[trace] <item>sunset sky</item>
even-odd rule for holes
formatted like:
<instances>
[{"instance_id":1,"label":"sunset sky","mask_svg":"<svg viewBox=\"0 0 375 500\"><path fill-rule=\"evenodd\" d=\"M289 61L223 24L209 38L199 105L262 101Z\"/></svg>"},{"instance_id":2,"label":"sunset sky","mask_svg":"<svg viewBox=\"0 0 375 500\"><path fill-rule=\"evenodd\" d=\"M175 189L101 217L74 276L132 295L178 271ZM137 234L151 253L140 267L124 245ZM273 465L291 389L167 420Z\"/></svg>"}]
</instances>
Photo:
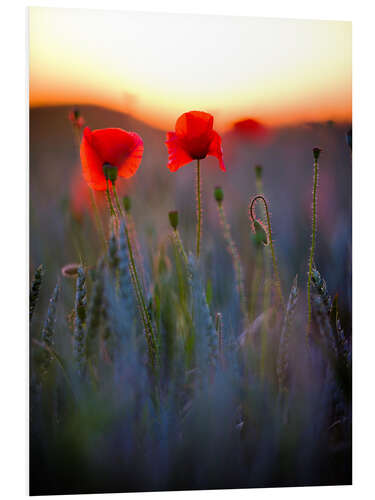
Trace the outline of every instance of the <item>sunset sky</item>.
<instances>
[{"instance_id":1,"label":"sunset sky","mask_svg":"<svg viewBox=\"0 0 375 500\"><path fill-rule=\"evenodd\" d=\"M30 105L79 104L96 104L127 112L152 125L165 129L172 127L178 115L191 109L204 110L214 114L216 127L223 130L236 120L248 117L257 119L271 126L299 122L331 119L341 121L351 120L351 77L352 67L351 22L311 21L192 15L138 13L71 9L30 8Z\"/></svg>"}]
</instances>

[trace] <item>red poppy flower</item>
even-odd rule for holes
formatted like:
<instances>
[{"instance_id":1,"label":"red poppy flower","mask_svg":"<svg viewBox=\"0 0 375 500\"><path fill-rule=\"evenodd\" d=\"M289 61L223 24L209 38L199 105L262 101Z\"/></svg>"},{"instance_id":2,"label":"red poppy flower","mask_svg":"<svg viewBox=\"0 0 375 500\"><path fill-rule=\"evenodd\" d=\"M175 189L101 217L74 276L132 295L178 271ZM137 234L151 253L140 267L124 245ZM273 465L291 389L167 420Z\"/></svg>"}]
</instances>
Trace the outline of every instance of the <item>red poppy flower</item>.
<instances>
[{"instance_id":1,"label":"red poppy flower","mask_svg":"<svg viewBox=\"0 0 375 500\"><path fill-rule=\"evenodd\" d=\"M220 168L224 171L226 170L222 157L222 152L221 139L218 133L213 130L213 116L208 113L197 111L192 111L183 114L178 118L175 128L175 132L168 132L166 144L168 149L168 167L171 171L175 171L194 160L199 160L209 156L215 156L219 161Z\"/></svg>"},{"instance_id":2,"label":"red poppy flower","mask_svg":"<svg viewBox=\"0 0 375 500\"><path fill-rule=\"evenodd\" d=\"M96 190L106 190L107 184L103 169L105 163L117 168L117 175L125 178L129 178L135 174L141 162L144 148L142 138L133 132L127 132L119 128L110 128L91 131L87 126L84 130L81 144L80 153L83 172L83 176L90 187Z\"/></svg>"},{"instance_id":3,"label":"red poppy flower","mask_svg":"<svg viewBox=\"0 0 375 500\"><path fill-rule=\"evenodd\" d=\"M69 119L74 127L76 127L79 129L80 129L84 126L85 122L84 118L82 117L78 108L76 108L69 112Z\"/></svg>"},{"instance_id":4,"label":"red poppy flower","mask_svg":"<svg viewBox=\"0 0 375 500\"><path fill-rule=\"evenodd\" d=\"M258 121L250 118L235 122L233 126L234 129L238 134L247 139L254 140L256 141L265 139L268 135L268 129L262 124Z\"/></svg>"}]
</instances>

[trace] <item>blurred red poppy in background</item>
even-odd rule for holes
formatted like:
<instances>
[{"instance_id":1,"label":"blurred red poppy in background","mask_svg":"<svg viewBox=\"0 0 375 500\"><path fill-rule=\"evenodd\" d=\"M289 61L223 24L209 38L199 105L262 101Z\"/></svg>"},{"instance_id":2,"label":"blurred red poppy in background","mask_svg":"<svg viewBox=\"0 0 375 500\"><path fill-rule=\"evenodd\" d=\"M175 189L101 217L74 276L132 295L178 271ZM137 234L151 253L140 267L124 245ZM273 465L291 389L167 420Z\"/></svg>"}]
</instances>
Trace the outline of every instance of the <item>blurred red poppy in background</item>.
<instances>
[{"instance_id":1,"label":"blurred red poppy in background","mask_svg":"<svg viewBox=\"0 0 375 500\"><path fill-rule=\"evenodd\" d=\"M68 117L69 115L69 119L75 128L81 129L85 123L85 121L83 117L81 115L78 109L73 109L75 110L70 111Z\"/></svg>"},{"instance_id":2,"label":"blurred red poppy in background","mask_svg":"<svg viewBox=\"0 0 375 500\"><path fill-rule=\"evenodd\" d=\"M76 220L81 221L83 217L85 212L90 212L91 208L91 204L89 188L82 175L81 169L76 169L72 177L70 189L70 205L71 211Z\"/></svg>"},{"instance_id":3,"label":"blurred red poppy in background","mask_svg":"<svg viewBox=\"0 0 375 500\"><path fill-rule=\"evenodd\" d=\"M213 130L213 116L209 113L197 111L192 111L183 114L178 118L175 128L175 132L168 132L166 143L168 150L168 167L171 171L175 171L194 160L199 160L209 156L215 156L219 161L220 168L224 171L226 170L222 157L222 152L221 139L218 133Z\"/></svg>"},{"instance_id":4,"label":"blurred red poppy in background","mask_svg":"<svg viewBox=\"0 0 375 500\"><path fill-rule=\"evenodd\" d=\"M110 128L91 131L87 126L84 131L80 149L81 160L84 178L91 188L101 191L106 190L107 184L103 169L105 163L117 168L117 176L129 178L135 174L141 162L144 150L142 138L134 132L128 132L119 128Z\"/></svg>"},{"instance_id":5,"label":"blurred red poppy in background","mask_svg":"<svg viewBox=\"0 0 375 500\"><path fill-rule=\"evenodd\" d=\"M234 131L240 135L244 138L252 140L260 140L264 139L269 136L269 131L265 126L255 119L248 118L246 119L240 120L234 123L233 126Z\"/></svg>"}]
</instances>

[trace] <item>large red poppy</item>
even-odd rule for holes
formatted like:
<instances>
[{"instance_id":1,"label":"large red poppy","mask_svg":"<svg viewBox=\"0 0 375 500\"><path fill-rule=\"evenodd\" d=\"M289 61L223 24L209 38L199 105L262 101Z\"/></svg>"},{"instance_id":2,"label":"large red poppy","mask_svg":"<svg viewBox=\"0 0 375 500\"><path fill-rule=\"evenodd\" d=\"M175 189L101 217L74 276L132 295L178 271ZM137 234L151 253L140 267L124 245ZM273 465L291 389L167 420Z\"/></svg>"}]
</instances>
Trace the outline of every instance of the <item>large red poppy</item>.
<instances>
[{"instance_id":1,"label":"large red poppy","mask_svg":"<svg viewBox=\"0 0 375 500\"><path fill-rule=\"evenodd\" d=\"M119 128L110 128L91 131L87 126L84 130L80 151L81 160L83 171L83 175L90 187L96 190L106 190L107 184L103 169L105 163L117 168L117 175L121 177L128 178L134 175L138 168L141 162L144 148L142 138L133 132L128 132Z\"/></svg>"},{"instance_id":2,"label":"large red poppy","mask_svg":"<svg viewBox=\"0 0 375 500\"><path fill-rule=\"evenodd\" d=\"M175 171L194 160L199 160L209 156L215 156L219 161L220 168L224 171L226 170L222 157L222 152L221 139L218 133L213 130L213 116L209 113L197 111L192 111L183 114L178 118L175 128L175 132L168 132L166 143L168 150L168 167L171 171Z\"/></svg>"}]
</instances>

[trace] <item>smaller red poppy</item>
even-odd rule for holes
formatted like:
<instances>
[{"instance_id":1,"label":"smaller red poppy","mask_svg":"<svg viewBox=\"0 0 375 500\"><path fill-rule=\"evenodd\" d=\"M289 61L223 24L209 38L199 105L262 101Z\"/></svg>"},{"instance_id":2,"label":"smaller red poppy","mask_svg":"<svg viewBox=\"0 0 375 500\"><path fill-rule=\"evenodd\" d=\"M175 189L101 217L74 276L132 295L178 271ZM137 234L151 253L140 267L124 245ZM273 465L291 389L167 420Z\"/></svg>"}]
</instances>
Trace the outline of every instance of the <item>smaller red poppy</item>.
<instances>
[{"instance_id":1,"label":"smaller red poppy","mask_svg":"<svg viewBox=\"0 0 375 500\"><path fill-rule=\"evenodd\" d=\"M69 119L74 127L78 128L79 129L83 128L85 121L80 112L78 108L74 108L73 110L69 112Z\"/></svg>"},{"instance_id":2,"label":"smaller red poppy","mask_svg":"<svg viewBox=\"0 0 375 500\"><path fill-rule=\"evenodd\" d=\"M215 156L219 161L220 168L224 171L226 170L222 157L222 152L221 139L218 133L213 130L213 116L209 113L198 111L192 111L183 114L178 118L175 128L175 132L168 132L166 143L168 150L168 167L171 171L175 171L194 160L199 160L209 156Z\"/></svg>"},{"instance_id":3,"label":"smaller red poppy","mask_svg":"<svg viewBox=\"0 0 375 500\"><path fill-rule=\"evenodd\" d=\"M254 141L261 140L265 139L268 135L268 130L263 124L256 120L249 118L235 122L233 126L235 132L247 139L254 140Z\"/></svg>"},{"instance_id":4,"label":"smaller red poppy","mask_svg":"<svg viewBox=\"0 0 375 500\"><path fill-rule=\"evenodd\" d=\"M117 169L117 176L128 178L132 177L137 170L141 162L144 148L142 139L139 135L133 132L128 132L119 128L110 128L91 131L87 126L84 130L81 144L80 153L84 178L91 188L102 191L107 189L107 181L103 169L103 165L107 164Z\"/></svg>"}]
</instances>

